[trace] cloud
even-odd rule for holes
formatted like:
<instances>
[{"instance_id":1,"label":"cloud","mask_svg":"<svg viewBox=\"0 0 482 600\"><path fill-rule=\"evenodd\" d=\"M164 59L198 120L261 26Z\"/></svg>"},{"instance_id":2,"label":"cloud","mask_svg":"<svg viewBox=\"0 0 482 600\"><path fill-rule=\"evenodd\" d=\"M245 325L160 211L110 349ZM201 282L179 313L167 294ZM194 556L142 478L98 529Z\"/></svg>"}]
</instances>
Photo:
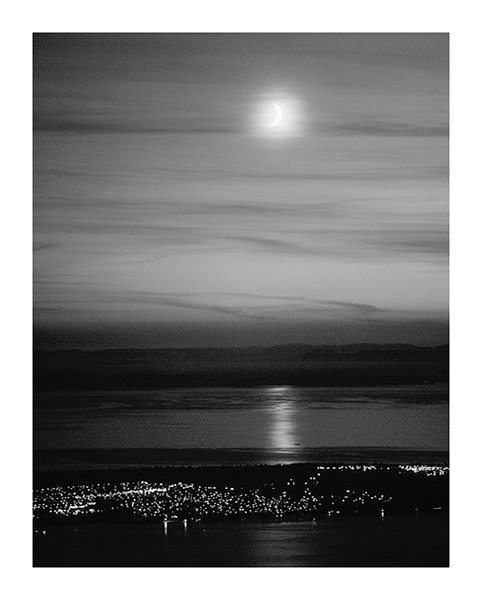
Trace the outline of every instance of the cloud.
<instances>
[{"instance_id":1,"label":"cloud","mask_svg":"<svg viewBox=\"0 0 482 600\"><path fill-rule=\"evenodd\" d=\"M227 124L200 123L193 120L183 119L170 119L169 123L162 125L162 118L155 121L147 116L143 121L136 122L127 118L122 118L111 120L104 117L97 119L87 118L57 117L46 116L36 113L33 120L33 128L35 132L48 132L98 134L215 134L240 134L244 132L241 127ZM354 122L312 125L311 133L343 135L355 135L400 137L449 137L449 125L437 126L427 126L419 124L401 123L374 120L361 123ZM313 180L341 179L344 175L332 173L328 174L313 173L299 174L280 174L276 177L292 179ZM246 176L262 178L272 177L272 175L250 173ZM239 172L235 176L243 176Z\"/></svg>"},{"instance_id":2,"label":"cloud","mask_svg":"<svg viewBox=\"0 0 482 600\"><path fill-rule=\"evenodd\" d=\"M133 299L144 305L148 305L156 307L166 307L183 309L201 311L212 311L221 315L238 316L243 316L243 311L238 308L234 308L212 304L204 302L187 301L182 297L170 295L165 295L153 293L145 293L131 292Z\"/></svg>"},{"instance_id":3,"label":"cloud","mask_svg":"<svg viewBox=\"0 0 482 600\"><path fill-rule=\"evenodd\" d=\"M195 315L199 312L210 312L223 316L231 317L236 321L283 321L294 319L320 318L323 320L336 318L344 320L386 315L391 312L370 304L319 299L301 296L288 296L236 293L222 293L210 294L202 293L168 294L164 293L114 289L108 286L95 283L69 286L51 283L47 287L55 294L45 296L43 292L37 293L35 299L35 312L41 321L42 313L55 312L62 309L64 313L63 319L67 322L71 319L77 320L82 316L95 320L96 316L110 314L117 318L121 315L132 315L136 321L140 315L147 320L151 313L151 319L170 322L169 309L174 309L176 314L181 315L185 313L187 319L199 320ZM53 297L57 303L61 298L62 305L50 303ZM168 309L167 313L162 309Z\"/></svg>"},{"instance_id":4,"label":"cloud","mask_svg":"<svg viewBox=\"0 0 482 600\"><path fill-rule=\"evenodd\" d=\"M381 261L388 259L397 259L401 260L433 257L448 258L448 231L433 229L384 229L378 228L338 229L328 226L324 229L312 230L308 228L298 231L290 230L276 238L246 235L217 236L227 241L227 250L235 243L241 243L248 250L252 249L257 252L282 254L288 256L313 256L351 259L357 262L369 258ZM292 241L294 237L304 242Z\"/></svg>"},{"instance_id":5,"label":"cloud","mask_svg":"<svg viewBox=\"0 0 482 600\"><path fill-rule=\"evenodd\" d=\"M188 313L199 312L211 312L232 317L261 318L261 316L246 314L242 306L229 306L213 302L212 297L209 303L203 295L189 294L167 294L151 292L112 289L107 285L103 285L98 283L78 282L71 284L56 284L52 282L39 282L48 285L47 293L40 292L36 294L34 311L49 312L56 311L62 308L66 314L66 320L70 318L68 313L79 316L83 314L95 319L95 314L108 313L115 315L129 313L146 315L145 311L151 309L179 309ZM52 296L63 299L62 307L49 305Z\"/></svg>"},{"instance_id":6,"label":"cloud","mask_svg":"<svg viewBox=\"0 0 482 600\"><path fill-rule=\"evenodd\" d=\"M429 126L419 124L399 123L389 121L375 120L369 120L361 122L340 123L329 126L330 132L339 135L356 135L379 136L387 136L391 137L395 136L414 137L448 137L449 133L449 129L448 125L438 126L437 125Z\"/></svg>"},{"instance_id":7,"label":"cloud","mask_svg":"<svg viewBox=\"0 0 482 600\"><path fill-rule=\"evenodd\" d=\"M97 120L88 119L54 118L37 115L34 118L33 130L37 132L49 132L95 134L124 134L128 133L147 134L227 134L240 133L238 128L220 125L203 125L186 124L185 120L163 126L149 120L137 123L127 120L109 120L104 118Z\"/></svg>"},{"instance_id":8,"label":"cloud","mask_svg":"<svg viewBox=\"0 0 482 600\"><path fill-rule=\"evenodd\" d=\"M286 209L236 205L232 207L189 208L185 215L191 215L193 220L206 214L208 220L188 225L184 218L181 225L159 225L154 222L160 218L153 215L148 223L149 214L136 223L136 212L127 211L124 215L116 212L113 216L93 209L92 214L95 218L84 224L71 219L52 221L49 226L56 243L40 244L35 250L57 248L58 260L89 261L93 259L122 261L123 265L161 260L175 252L195 254L200 258L205 253L224 253L225 259L238 253L265 255L279 255L280 260L289 257L326 257L354 262L396 260L448 259L448 230L441 224L428 227L422 223L417 227L408 222L400 222L397 228L393 228L394 219L379 219L380 225L374 227L368 219L366 227L350 227L350 220L338 218L336 208L308 208ZM238 233L249 228L249 216L258 216L255 233ZM313 215L324 220L324 227L310 226L310 219ZM286 227L286 218L291 218L299 227Z\"/></svg>"},{"instance_id":9,"label":"cloud","mask_svg":"<svg viewBox=\"0 0 482 600\"><path fill-rule=\"evenodd\" d=\"M306 254L319 254L318 250L287 241L276 239L251 236L243 236L234 235L230 236L223 236L223 239L229 242L240 242L259 250L270 253L273 252L293 255Z\"/></svg>"},{"instance_id":10,"label":"cloud","mask_svg":"<svg viewBox=\"0 0 482 600\"><path fill-rule=\"evenodd\" d=\"M50 243L46 242L48 243L43 243L35 244L34 242L33 251L34 253L37 252L48 249L53 248L57 246L58 245L54 243Z\"/></svg>"},{"instance_id":11,"label":"cloud","mask_svg":"<svg viewBox=\"0 0 482 600\"><path fill-rule=\"evenodd\" d=\"M256 309L261 311L266 308L271 311L274 309L283 314L283 319L288 311L290 318L303 315L305 316L322 315L322 313L329 313L344 317L348 316L355 317L360 317L387 314L391 312L371 304L330 300L318 299L302 296L285 296L250 294L221 294L226 297L264 301L277 301L278 303L267 307L262 305L257 305Z\"/></svg>"},{"instance_id":12,"label":"cloud","mask_svg":"<svg viewBox=\"0 0 482 600\"><path fill-rule=\"evenodd\" d=\"M442 255L448 259L449 247L448 233L440 236L436 239L415 239L397 240L395 241L385 240L381 245L399 255L403 255L405 253L412 254L414 253L419 254Z\"/></svg>"}]
</instances>

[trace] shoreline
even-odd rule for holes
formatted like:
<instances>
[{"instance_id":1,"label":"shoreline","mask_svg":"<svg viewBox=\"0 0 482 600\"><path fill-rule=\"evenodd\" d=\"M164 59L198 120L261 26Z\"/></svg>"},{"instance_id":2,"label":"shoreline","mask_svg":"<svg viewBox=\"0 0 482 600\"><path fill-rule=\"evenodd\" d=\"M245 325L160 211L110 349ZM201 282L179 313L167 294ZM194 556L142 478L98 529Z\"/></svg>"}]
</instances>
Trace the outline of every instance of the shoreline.
<instances>
[{"instance_id":1,"label":"shoreline","mask_svg":"<svg viewBox=\"0 0 482 600\"><path fill-rule=\"evenodd\" d=\"M256 448L108 448L86 449L77 448L49 449L33 452L33 467L34 477L43 473L82 470L135 469L164 467L193 467L235 465L243 466L317 463L335 463L346 464L367 463L390 464L422 464L449 465L449 450L416 449L385 447L330 447L328 448L289 448L282 451Z\"/></svg>"},{"instance_id":2,"label":"shoreline","mask_svg":"<svg viewBox=\"0 0 482 600\"><path fill-rule=\"evenodd\" d=\"M431 465L345 464L336 463L328 464L298 463L289 465L235 465L188 467L160 467L148 469L114 469L88 472L76 471L44 474L35 481L33 495L34 525L115 522L159 522L171 520L203 520L283 519L306 520L333 516L403 514L449 512L449 468Z\"/></svg>"}]
</instances>

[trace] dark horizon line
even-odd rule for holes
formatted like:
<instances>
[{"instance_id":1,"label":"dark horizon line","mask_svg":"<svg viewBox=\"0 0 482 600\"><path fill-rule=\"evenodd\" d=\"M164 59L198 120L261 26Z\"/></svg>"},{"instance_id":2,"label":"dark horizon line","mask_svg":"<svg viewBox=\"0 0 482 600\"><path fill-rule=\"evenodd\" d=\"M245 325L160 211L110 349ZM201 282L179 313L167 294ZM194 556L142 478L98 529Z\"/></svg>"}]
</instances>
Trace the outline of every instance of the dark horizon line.
<instances>
[{"instance_id":1,"label":"dark horizon line","mask_svg":"<svg viewBox=\"0 0 482 600\"><path fill-rule=\"evenodd\" d=\"M128 350L152 351L161 350L220 350L224 351L235 350L262 350L286 348L321 348L325 349L354 348L391 348L395 349L402 348L428 349L432 350L436 349L449 348L449 342L442 344L428 345L424 345L408 343L372 343L368 342L331 344L317 344L300 342L302 343L291 343L267 345L221 346L160 346L156 347L152 346L130 346L98 348L94 349L77 347L58 349L51 349L40 347L35 348L35 342L33 345L33 351L52 352L120 352Z\"/></svg>"}]
</instances>

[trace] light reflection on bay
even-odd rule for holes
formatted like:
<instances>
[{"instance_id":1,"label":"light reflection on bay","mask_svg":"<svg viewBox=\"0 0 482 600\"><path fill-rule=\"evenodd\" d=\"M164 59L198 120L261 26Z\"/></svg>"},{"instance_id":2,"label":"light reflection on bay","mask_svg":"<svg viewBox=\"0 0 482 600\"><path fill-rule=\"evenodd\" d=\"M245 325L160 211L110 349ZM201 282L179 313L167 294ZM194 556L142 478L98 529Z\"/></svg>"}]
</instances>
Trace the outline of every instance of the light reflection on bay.
<instances>
[{"instance_id":1,"label":"light reflection on bay","mask_svg":"<svg viewBox=\"0 0 482 600\"><path fill-rule=\"evenodd\" d=\"M293 456L307 448L342 447L379 447L418 448L448 450L448 389L446 385L367 388L305 388L286 386L247 388L187 388L119 393L115 392L67 394L63 397L46 398L34 415L34 449L65 448L239 448L262 449Z\"/></svg>"},{"instance_id":2,"label":"light reflection on bay","mask_svg":"<svg viewBox=\"0 0 482 600\"><path fill-rule=\"evenodd\" d=\"M289 386L281 386L266 389L266 396L268 400L267 409L271 417L268 428L269 444L273 449L286 452L287 451L293 452L296 447L300 446L296 423L297 415L297 411L295 390Z\"/></svg>"}]
</instances>

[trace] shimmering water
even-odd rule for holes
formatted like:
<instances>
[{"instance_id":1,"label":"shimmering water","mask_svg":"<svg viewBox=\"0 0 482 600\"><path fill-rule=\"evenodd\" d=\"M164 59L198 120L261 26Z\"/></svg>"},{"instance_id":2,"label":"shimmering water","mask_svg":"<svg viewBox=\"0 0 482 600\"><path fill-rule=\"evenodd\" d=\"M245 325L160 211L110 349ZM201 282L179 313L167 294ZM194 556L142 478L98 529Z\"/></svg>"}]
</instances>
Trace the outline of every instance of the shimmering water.
<instances>
[{"instance_id":1,"label":"shimmering water","mask_svg":"<svg viewBox=\"0 0 482 600\"><path fill-rule=\"evenodd\" d=\"M150 391L65 393L37 395L34 416L34 446L36 450L78 448L169 448L173 449L244 448L267 450L293 456L307 448L368 447L438 450L448 450L448 390L446 385L420 385L414 386L359 388L303 388L284 386L278 387L238 388L190 388Z\"/></svg>"},{"instance_id":2,"label":"shimmering water","mask_svg":"<svg viewBox=\"0 0 482 600\"><path fill-rule=\"evenodd\" d=\"M34 566L96 566L265 567L381 567L386 566L427 567L448 567L448 519L446 513L410 516L341 518L312 522L252 523L245 522L197 523L173 523L166 525L81 525L74 527L51 527L34 535Z\"/></svg>"}]
</instances>

